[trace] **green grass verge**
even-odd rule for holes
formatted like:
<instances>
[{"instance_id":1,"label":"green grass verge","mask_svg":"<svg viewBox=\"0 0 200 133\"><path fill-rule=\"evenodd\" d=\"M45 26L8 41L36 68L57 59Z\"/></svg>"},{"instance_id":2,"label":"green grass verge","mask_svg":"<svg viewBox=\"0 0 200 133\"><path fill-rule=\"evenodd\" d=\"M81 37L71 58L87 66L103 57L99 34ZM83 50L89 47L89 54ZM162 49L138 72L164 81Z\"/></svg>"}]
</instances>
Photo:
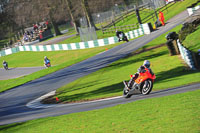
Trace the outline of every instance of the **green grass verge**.
<instances>
[{"instance_id":1,"label":"green grass verge","mask_svg":"<svg viewBox=\"0 0 200 133\"><path fill-rule=\"evenodd\" d=\"M200 36L200 26L198 26L196 31L188 35L184 41L183 40L183 45L189 49L190 50L194 52L197 52L200 48L200 40L199 42L200 38L199 40Z\"/></svg>"},{"instance_id":2,"label":"green grass verge","mask_svg":"<svg viewBox=\"0 0 200 133\"><path fill-rule=\"evenodd\" d=\"M195 133L200 132L200 125L199 127L200 119L200 104L199 100L200 90L188 92L185 93L168 96L137 101L112 107L96 110L65 115L55 117L51 117L19 123L11 124L3 126L0 126L0 132L5 133L21 133L50 132L57 133L64 132L68 132L72 133L77 132L87 132L85 133L104 132L108 133L125 132L127 133L132 132L152 132L156 133L165 132L176 132L180 133L185 132Z\"/></svg>"}]
</instances>

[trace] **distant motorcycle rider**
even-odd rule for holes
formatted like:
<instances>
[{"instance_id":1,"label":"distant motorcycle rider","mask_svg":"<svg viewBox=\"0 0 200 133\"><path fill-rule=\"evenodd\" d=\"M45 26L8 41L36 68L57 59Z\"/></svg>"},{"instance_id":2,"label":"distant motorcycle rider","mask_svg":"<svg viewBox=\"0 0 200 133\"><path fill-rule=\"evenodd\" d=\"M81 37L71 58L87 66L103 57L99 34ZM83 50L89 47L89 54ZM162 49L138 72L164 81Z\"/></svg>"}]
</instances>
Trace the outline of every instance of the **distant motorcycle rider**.
<instances>
[{"instance_id":1,"label":"distant motorcycle rider","mask_svg":"<svg viewBox=\"0 0 200 133\"><path fill-rule=\"evenodd\" d=\"M123 31L120 31L116 30L116 35L118 38L118 40L119 42L123 40L123 41L127 41L128 43L128 39Z\"/></svg>"},{"instance_id":2,"label":"distant motorcycle rider","mask_svg":"<svg viewBox=\"0 0 200 133\"><path fill-rule=\"evenodd\" d=\"M149 60L145 60L142 66L141 65L139 69L138 67L138 72L134 74L128 84L128 86L129 90L132 86L135 80L138 78L140 72L141 73L145 73L147 68L149 72L150 72L153 76L154 74L150 67L150 61Z\"/></svg>"},{"instance_id":3,"label":"distant motorcycle rider","mask_svg":"<svg viewBox=\"0 0 200 133\"><path fill-rule=\"evenodd\" d=\"M50 61L47 57L46 55L44 58L44 63L45 67L49 67L50 67ZM49 66L48 66L48 65L49 65Z\"/></svg>"},{"instance_id":4,"label":"distant motorcycle rider","mask_svg":"<svg viewBox=\"0 0 200 133\"><path fill-rule=\"evenodd\" d=\"M3 61L3 65L4 69L8 70L8 64L4 59Z\"/></svg>"}]
</instances>

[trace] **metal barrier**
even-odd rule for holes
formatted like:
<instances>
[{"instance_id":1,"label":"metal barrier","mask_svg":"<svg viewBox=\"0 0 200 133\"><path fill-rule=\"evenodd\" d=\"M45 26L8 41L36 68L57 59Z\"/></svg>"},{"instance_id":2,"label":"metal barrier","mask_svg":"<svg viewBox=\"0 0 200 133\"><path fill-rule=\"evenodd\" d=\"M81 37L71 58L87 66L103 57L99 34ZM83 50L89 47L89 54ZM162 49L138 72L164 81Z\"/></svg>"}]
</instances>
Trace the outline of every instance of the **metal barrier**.
<instances>
[{"instance_id":1,"label":"metal barrier","mask_svg":"<svg viewBox=\"0 0 200 133\"><path fill-rule=\"evenodd\" d=\"M193 54L180 43L179 39L178 38L177 42L181 55L182 58L185 62L191 69L196 70L194 61L192 55Z\"/></svg>"},{"instance_id":2,"label":"metal barrier","mask_svg":"<svg viewBox=\"0 0 200 133\"><path fill-rule=\"evenodd\" d=\"M194 12L198 10L199 8L200 10L200 5L197 6L192 8L187 8L187 10L190 17L192 14L194 14Z\"/></svg>"}]
</instances>

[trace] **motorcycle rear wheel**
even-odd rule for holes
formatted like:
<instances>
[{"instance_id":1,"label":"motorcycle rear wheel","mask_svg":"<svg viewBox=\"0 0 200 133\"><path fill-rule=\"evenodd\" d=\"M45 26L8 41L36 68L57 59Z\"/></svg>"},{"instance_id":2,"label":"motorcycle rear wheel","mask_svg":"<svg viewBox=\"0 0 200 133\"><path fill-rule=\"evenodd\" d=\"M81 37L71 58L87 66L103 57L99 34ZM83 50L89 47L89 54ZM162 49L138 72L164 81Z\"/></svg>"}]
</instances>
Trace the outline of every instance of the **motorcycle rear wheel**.
<instances>
[{"instance_id":1,"label":"motorcycle rear wheel","mask_svg":"<svg viewBox=\"0 0 200 133\"><path fill-rule=\"evenodd\" d=\"M141 86L140 92L144 95L148 95L152 90L153 86L153 84L152 80L148 79L146 81L145 80Z\"/></svg>"},{"instance_id":2,"label":"motorcycle rear wheel","mask_svg":"<svg viewBox=\"0 0 200 133\"><path fill-rule=\"evenodd\" d=\"M129 42L128 38L126 37L128 36L124 36L123 41Z\"/></svg>"}]
</instances>

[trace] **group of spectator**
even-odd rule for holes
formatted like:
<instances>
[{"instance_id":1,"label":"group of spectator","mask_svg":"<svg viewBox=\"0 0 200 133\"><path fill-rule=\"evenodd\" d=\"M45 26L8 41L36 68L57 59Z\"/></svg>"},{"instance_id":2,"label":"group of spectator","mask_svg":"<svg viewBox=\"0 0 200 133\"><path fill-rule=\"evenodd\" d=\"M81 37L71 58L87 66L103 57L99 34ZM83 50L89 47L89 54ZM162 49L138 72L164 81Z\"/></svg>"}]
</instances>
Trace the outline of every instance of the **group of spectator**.
<instances>
[{"instance_id":1,"label":"group of spectator","mask_svg":"<svg viewBox=\"0 0 200 133\"><path fill-rule=\"evenodd\" d=\"M48 29L49 29L49 25L48 21L45 21L45 22L33 24L33 26L31 30L26 30L23 37L23 41L28 42L30 42L36 40L40 38L42 38L42 32L43 32Z\"/></svg>"},{"instance_id":2,"label":"group of spectator","mask_svg":"<svg viewBox=\"0 0 200 133\"><path fill-rule=\"evenodd\" d=\"M32 30L28 31L29 30L25 31L23 39L25 42L29 42L32 41L32 40L34 36L34 34Z\"/></svg>"},{"instance_id":3,"label":"group of spectator","mask_svg":"<svg viewBox=\"0 0 200 133\"><path fill-rule=\"evenodd\" d=\"M49 25L48 21L45 21L45 22L33 24L33 30L36 32L42 30L48 29L48 25L49 27L48 23Z\"/></svg>"}]
</instances>

